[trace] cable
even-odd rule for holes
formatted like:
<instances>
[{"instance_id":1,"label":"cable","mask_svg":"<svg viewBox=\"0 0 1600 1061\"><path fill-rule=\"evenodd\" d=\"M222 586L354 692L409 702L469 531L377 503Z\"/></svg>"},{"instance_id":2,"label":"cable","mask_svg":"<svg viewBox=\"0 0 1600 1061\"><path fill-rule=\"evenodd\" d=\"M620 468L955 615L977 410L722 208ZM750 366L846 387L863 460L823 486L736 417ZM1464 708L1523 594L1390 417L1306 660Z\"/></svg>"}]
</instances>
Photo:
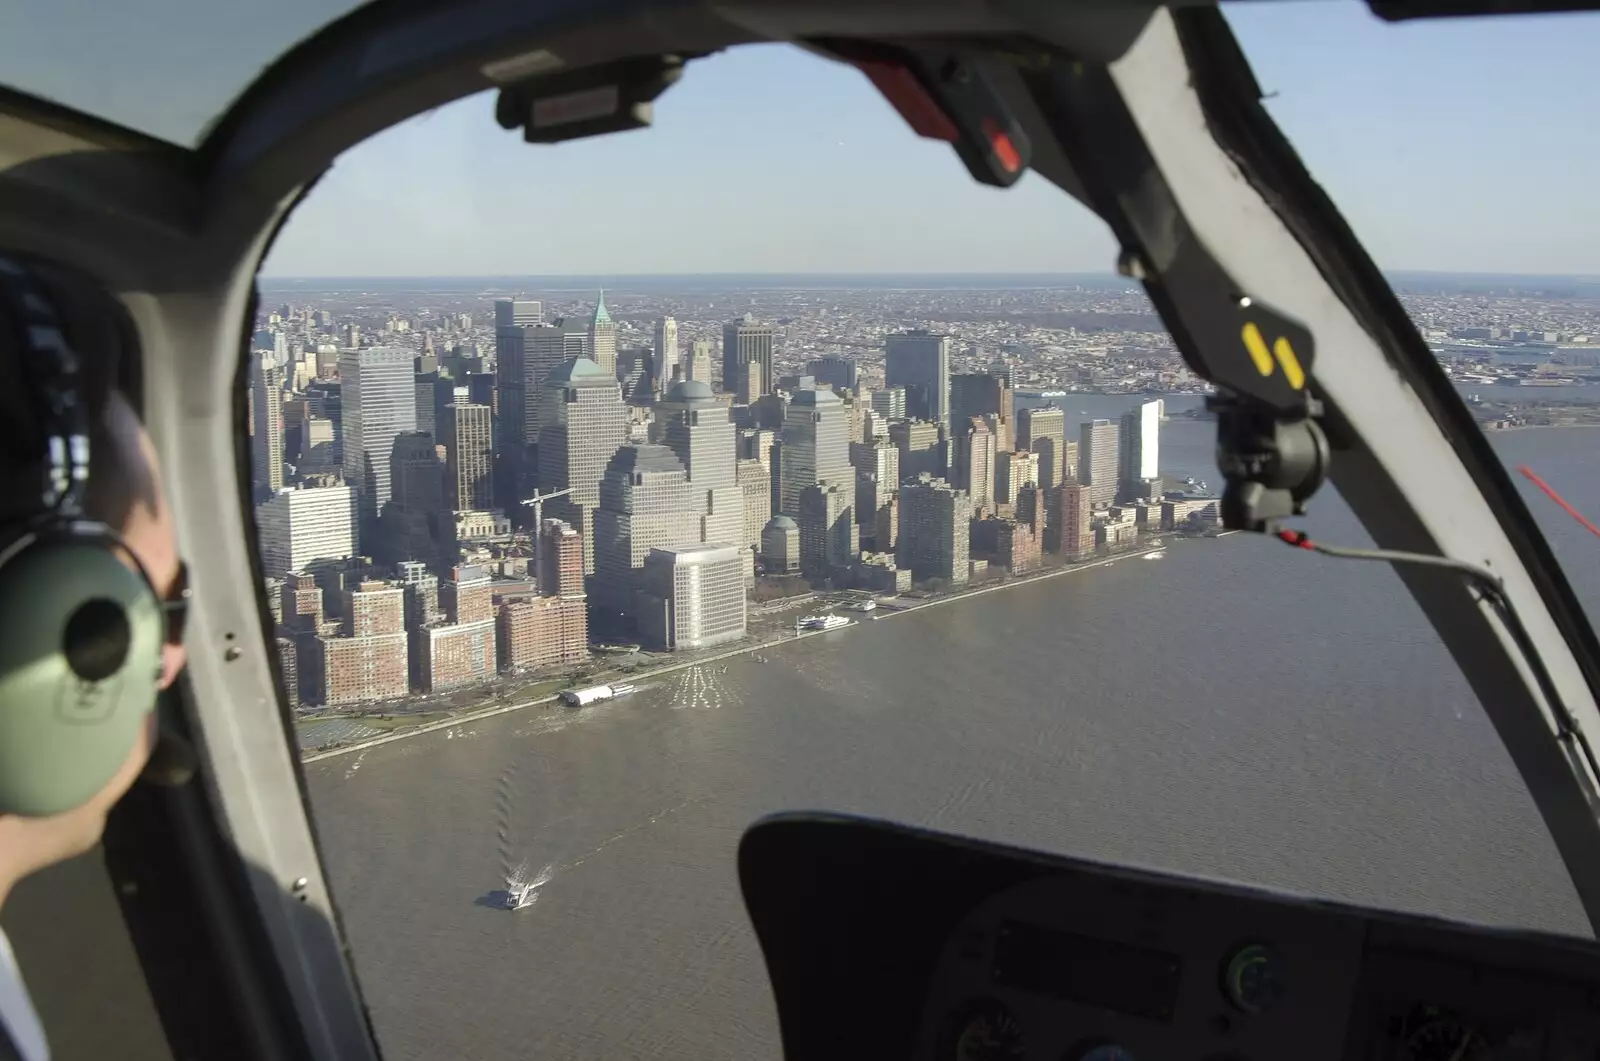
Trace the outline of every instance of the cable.
<instances>
[{"instance_id":1,"label":"cable","mask_svg":"<svg viewBox=\"0 0 1600 1061\"><path fill-rule=\"evenodd\" d=\"M1280 528L1273 535L1290 546L1337 558L1383 561L1452 570L1467 577L1498 612L1530 669L1555 721L1558 740L1575 742L1590 770L1595 782L1600 783L1600 763L1587 737L1562 699L1532 640L1506 594L1502 580L1483 567L1445 556L1390 550L1330 546L1315 541L1302 531Z\"/></svg>"},{"instance_id":2,"label":"cable","mask_svg":"<svg viewBox=\"0 0 1600 1061\"><path fill-rule=\"evenodd\" d=\"M1518 466L1518 471L1538 486L1553 501L1593 534L1600 537L1600 528L1587 519L1565 500L1547 483L1526 465Z\"/></svg>"}]
</instances>

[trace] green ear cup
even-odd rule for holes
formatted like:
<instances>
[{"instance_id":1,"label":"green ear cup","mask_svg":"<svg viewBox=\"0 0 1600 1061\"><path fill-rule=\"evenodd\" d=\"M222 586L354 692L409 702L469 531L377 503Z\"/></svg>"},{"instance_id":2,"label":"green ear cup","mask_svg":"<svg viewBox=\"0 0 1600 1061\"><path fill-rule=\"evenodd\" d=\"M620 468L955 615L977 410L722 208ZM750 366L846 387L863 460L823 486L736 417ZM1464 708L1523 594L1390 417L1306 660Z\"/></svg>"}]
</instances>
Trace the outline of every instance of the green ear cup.
<instances>
[{"instance_id":1,"label":"green ear cup","mask_svg":"<svg viewBox=\"0 0 1600 1061\"><path fill-rule=\"evenodd\" d=\"M0 568L0 812L36 817L58 814L85 803L110 780L125 761L156 703L164 630L163 610L146 580L101 541L46 538L24 548Z\"/></svg>"}]
</instances>

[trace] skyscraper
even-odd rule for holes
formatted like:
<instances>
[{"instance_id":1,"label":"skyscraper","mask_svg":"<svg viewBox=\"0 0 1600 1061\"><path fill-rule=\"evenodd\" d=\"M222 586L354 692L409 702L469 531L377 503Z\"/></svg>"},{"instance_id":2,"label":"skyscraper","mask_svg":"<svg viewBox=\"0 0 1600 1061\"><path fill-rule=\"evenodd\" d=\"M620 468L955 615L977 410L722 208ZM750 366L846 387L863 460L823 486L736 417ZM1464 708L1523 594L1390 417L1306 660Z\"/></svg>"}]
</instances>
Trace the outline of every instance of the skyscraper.
<instances>
[{"instance_id":1,"label":"skyscraper","mask_svg":"<svg viewBox=\"0 0 1600 1061\"><path fill-rule=\"evenodd\" d=\"M711 364L711 343L707 340L694 340L691 346L691 355L685 367L685 378L705 382L709 384L713 383Z\"/></svg>"},{"instance_id":2,"label":"skyscraper","mask_svg":"<svg viewBox=\"0 0 1600 1061\"><path fill-rule=\"evenodd\" d=\"M1093 553L1095 546L1095 538L1092 520L1092 487L1077 482L1069 481L1058 490L1060 553L1070 559L1081 559Z\"/></svg>"},{"instance_id":3,"label":"skyscraper","mask_svg":"<svg viewBox=\"0 0 1600 1061\"><path fill-rule=\"evenodd\" d=\"M794 393L785 415L781 453L779 511L785 514L798 514L801 491L819 481L843 484L854 484L854 471L850 463L847 414L842 401L830 390L803 390Z\"/></svg>"},{"instance_id":4,"label":"skyscraper","mask_svg":"<svg viewBox=\"0 0 1600 1061\"><path fill-rule=\"evenodd\" d=\"M617 330L604 303L604 294L603 289L599 292L596 305L588 327L588 357L608 373L615 375L617 364Z\"/></svg>"},{"instance_id":5,"label":"skyscraper","mask_svg":"<svg viewBox=\"0 0 1600 1061\"><path fill-rule=\"evenodd\" d=\"M805 372L813 376L818 385L827 385L840 392L855 389L859 376L858 364L854 358L838 355L829 355L823 357L809 360L806 364Z\"/></svg>"},{"instance_id":6,"label":"skyscraper","mask_svg":"<svg viewBox=\"0 0 1600 1061\"><path fill-rule=\"evenodd\" d=\"M355 555L355 499L348 485L281 490L258 508L256 516L264 573L276 577L303 570L314 561L321 559L344 559Z\"/></svg>"},{"instance_id":7,"label":"skyscraper","mask_svg":"<svg viewBox=\"0 0 1600 1061\"><path fill-rule=\"evenodd\" d=\"M440 433L447 455L445 503L452 510L487 510L493 506L491 473L493 453L491 438L491 412L486 405L456 403L445 407L440 426Z\"/></svg>"},{"instance_id":8,"label":"skyscraper","mask_svg":"<svg viewBox=\"0 0 1600 1061\"><path fill-rule=\"evenodd\" d=\"M655 371L655 388L658 393L664 393L671 388L675 380L675 372L679 372L680 358L677 321L671 316L662 316L656 323L653 347Z\"/></svg>"},{"instance_id":9,"label":"skyscraper","mask_svg":"<svg viewBox=\"0 0 1600 1061\"><path fill-rule=\"evenodd\" d=\"M584 535L586 573L595 571L593 508L600 502L600 484L608 463L627 437L627 415L616 376L589 359L573 358L556 369L545 382L538 452L537 486L542 493L571 488L571 494L551 502L547 512L570 519Z\"/></svg>"},{"instance_id":10,"label":"skyscraper","mask_svg":"<svg viewBox=\"0 0 1600 1061\"><path fill-rule=\"evenodd\" d=\"M902 482L926 473L935 478L942 477L945 471L942 444L943 433L937 424L923 420L902 420L889 424L888 438L899 449L899 474Z\"/></svg>"},{"instance_id":11,"label":"skyscraper","mask_svg":"<svg viewBox=\"0 0 1600 1061\"><path fill-rule=\"evenodd\" d=\"M391 491L390 456L396 435L415 430L414 354L409 350L390 347L372 347L342 351L339 361L342 396L341 430L345 481L356 492L361 534L373 527Z\"/></svg>"},{"instance_id":12,"label":"skyscraper","mask_svg":"<svg viewBox=\"0 0 1600 1061\"><path fill-rule=\"evenodd\" d=\"M701 525L686 469L669 447L650 444L629 444L615 450L601 483L599 503L593 514L594 570L593 599L604 608L633 615L636 593L642 588L641 577L645 556L654 548L697 543Z\"/></svg>"},{"instance_id":13,"label":"skyscraper","mask_svg":"<svg viewBox=\"0 0 1600 1061\"><path fill-rule=\"evenodd\" d=\"M255 415L251 439L254 487L258 497L272 497L285 485L283 472L284 454L283 369L269 353L257 350L252 355L252 398Z\"/></svg>"},{"instance_id":14,"label":"skyscraper","mask_svg":"<svg viewBox=\"0 0 1600 1061\"><path fill-rule=\"evenodd\" d=\"M699 541L737 543L744 540L743 492L737 477L737 435L727 407L717 400L710 386L695 380L677 383L659 404L658 415L663 422L662 442L675 453L687 471L701 516Z\"/></svg>"},{"instance_id":15,"label":"skyscraper","mask_svg":"<svg viewBox=\"0 0 1600 1061\"><path fill-rule=\"evenodd\" d=\"M1067 462L1067 451L1064 410L1053 405L1017 410L1016 448L1030 450L1039 455L1039 486L1048 488L1059 485L1067 475L1076 475L1076 466Z\"/></svg>"},{"instance_id":16,"label":"skyscraper","mask_svg":"<svg viewBox=\"0 0 1600 1061\"><path fill-rule=\"evenodd\" d=\"M958 432L971 417L992 417L991 428L995 434L998 451L1009 451L1014 448L1012 422L1012 394L1004 377L991 373L954 374L950 379L950 396L951 422Z\"/></svg>"},{"instance_id":17,"label":"skyscraper","mask_svg":"<svg viewBox=\"0 0 1600 1061\"><path fill-rule=\"evenodd\" d=\"M952 465L954 485L968 493L974 515L993 511L995 498L996 439L985 417L973 416L959 424L955 440L956 455Z\"/></svg>"},{"instance_id":18,"label":"skyscraper","mask_svg":"<svg viewBox=\"0 0 1600 1061\"><path fill-rule=\"evenodd\" d=\"M1107 507L1115 501L1117 492L1118 450L1119 429L1117 424L1107 419L1097 419L1081 424L1078 458L1077 480L1089 489L1090 502L1095 509Z\"/></svg>"},{"instance_id":19,"label":"skyscraper","mask_svg":"<svg viewBox=\"0 0 1600 1061\"><path fill-rule=\"evenodd\" d=\"M583 550L581 537L571 525L561 520L545 519L539 531L541 544L537 582L541 595L553 597L580 598L585 597Z\"/></svg>"},{"instance_id":20,"label":"skyscraper","mask_svg":"<svg viewBox=\"0 0 1600 1061\"><path fill-rule=\"evenodd\" d=\"M806 487L800 494L798 518L801 574L810 580L823 580L842 573L855 561L859 548L859 531L854 514L854 490L852 484L838 483L823 480Z\"/></svg>"},{"instance_id":21,"label":"skyscraper","mask_svg":"<svg viewBox=\"0 0 1600 1061\"><path fill-rule=\"evenodd\" d=\"M1131 500L1141 495L1141 485L1159 477L1159 437L1162 402L1154 399L1121 416L1119 446L1119 494L1122 499Z\"/></svg>"},{"instance_id":22,"label":"skyscraper","mask_svg":"<svg viewBox=\"0 0 1600 1061\"><path fill-rule=\"evenodd\" d=\"M553 371L569 359L586 356L587 335L557 324L536 323L528 326L502 330L497 333L498 360L496 368L500 404L501 444L508 447L538 442L544 406L543 395L545 382Z\"/></svg>"},{"instance_id":23,"label":"skyscraper","mask_svg":"<svg viewBox=\"0 0 1600 1061\"><path fill-rule=\"evenodd\" d=\"M668 650L705 648L741 639L746 629L745 571L748 561L743 546L729 543L709 543L654 548L646 555L642 572L639 615L641 632L651 644Z\"/></svg>"},{"instance_id":24,"label":"skyscraper","mask_svg":"<svg viewBox=\"0 0 1600 1061\"><path fill-rule=\"evenodd\" d=\"M755 321L752 315L746 314L743 319L724 324L722 358L722 390L735 391L739 382L739 365L755 360L760 363L762 374L762 394L771 393L773 384L773 356L775 345L775 330L771 324Z\"/></svg>"},{"instance_id":25,"label":"skyscraper","mask_svg":"<svg viewBox=\"0 0 1600 1061\"><path fill-rule=\"evenodd\" d=\"M912 418L932 421L949 430L951 424L950 377L951 336L919 329L890 335L885 338L886 362L886 387L903 387L906 395L906 415Z\"/></svg>"},{"instance_id":26,"label":"skyscraper","mask_svg":"<svg viewBox=\"0 0 1600 1061\"><path fill-rule=\"evenodd\" d=\"M909 568L918 582L937 579L952 583L965 583L969 580L971 503L965 492L924 473L916 481L903 484L899 496L899 538L897 551L899 566Z\"/></svg>"},{"instance_id":27,"label":"skyscraper","mask_svg":"<svg viewBox=\"0 0 1600 1061\"><path fill-rule=\"evenodd\" d=\"M542 303L536 300L497 300L494 304L496 332L501 329L518 328L542 323Z\"/></svg>"}]
</instances>

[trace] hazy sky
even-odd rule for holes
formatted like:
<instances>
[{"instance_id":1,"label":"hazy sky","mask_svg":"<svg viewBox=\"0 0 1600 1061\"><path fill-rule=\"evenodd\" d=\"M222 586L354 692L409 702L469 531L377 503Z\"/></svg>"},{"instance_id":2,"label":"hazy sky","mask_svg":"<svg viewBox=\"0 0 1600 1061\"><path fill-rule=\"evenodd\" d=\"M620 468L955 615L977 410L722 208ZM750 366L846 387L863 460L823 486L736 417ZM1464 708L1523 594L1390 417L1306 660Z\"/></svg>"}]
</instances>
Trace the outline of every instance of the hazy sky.
<instances>
[{"instance_id":1,"label":"hazy sky","mask_svg":"<svg viewBox=\"0 0 1600 1061\"><path fill-rule=\"evenodd\" d=\"M1107 271L1114 257L1104 224L1041 179L1030 176L1006 192L973 184L947 144L916 139L859 73L784 47L766 45L698 61L657 104L655 128L552 147L528 146L493 123L491 94L469 98L390 130L346 154L291 220L263 270L268 275L615 274L768 271ZM1600 274L1600 121L1595 121L1600 16L1590 14L1387 25L1356 3L1312 1L1227 9L1279 122L1384 268Z\"/></svg>"}]
</instances>

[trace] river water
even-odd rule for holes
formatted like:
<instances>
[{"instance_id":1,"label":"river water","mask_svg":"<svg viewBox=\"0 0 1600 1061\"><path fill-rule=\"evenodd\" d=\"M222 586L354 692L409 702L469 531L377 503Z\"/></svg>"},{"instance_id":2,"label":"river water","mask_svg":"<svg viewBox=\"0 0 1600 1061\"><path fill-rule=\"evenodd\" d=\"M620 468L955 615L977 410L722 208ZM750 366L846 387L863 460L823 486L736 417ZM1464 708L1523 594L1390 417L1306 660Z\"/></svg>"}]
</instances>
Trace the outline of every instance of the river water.
<instances>
[{"instance_id":1,"label":"river water","mask_svg":"<svg viewBox=\"0 0 1600 1061\"><path fill-rule=\"evenodd\" d=\"M1161 561L1130 560L858 626L770 651L766 665L744 657L663 677L629 698L576 712L536 708L311 764L306 769L330 874L381 1042L389 1059L660 1056L770 1060L779 1056L775 1011L738 892L733 853L742 830L763 812L802 807L860 812L1003 841L1253 882L1400 909L1582 933L1584 917L1530 799L1472 693L1389 568L1327 559L1247 535L1175 543ZM1508 463L1529 463L1583 511L1600 513L1599 430L1505 432L1495 441ZM1600 542L1534 492L1528 495L1586 601L1600 602ZM1210 424L1172 420L1163 429L1163 471L1214 479ZM552 870L535 906L512 915L488 905L510 867ZM1323 540L1362 544L1367 538L1331 490L1323 491L1308 525ZM1128 398L1066 398L1073 416L1115 415Z\"/></svg>"}]
</instances>

